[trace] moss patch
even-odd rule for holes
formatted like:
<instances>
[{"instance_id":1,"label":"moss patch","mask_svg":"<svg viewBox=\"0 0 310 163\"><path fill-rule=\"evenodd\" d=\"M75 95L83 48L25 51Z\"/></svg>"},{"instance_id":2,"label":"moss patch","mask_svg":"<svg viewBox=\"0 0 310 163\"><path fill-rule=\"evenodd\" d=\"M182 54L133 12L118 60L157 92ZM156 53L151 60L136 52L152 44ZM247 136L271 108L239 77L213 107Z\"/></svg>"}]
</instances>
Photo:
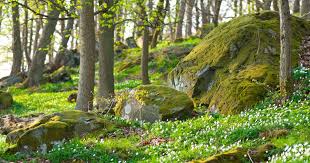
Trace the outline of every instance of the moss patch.
<instances>
[{"instance_id":1,"label":"moss patch","mask_svg":"<svg viewBox=\"0 0 310 163\"><path fill-rule=\"evenodd\" d=\"M218 111L224 114L232 114L237 113L256 104L258 101L263 99L267 91L277 86L278 82L279 60L280 47L279 24L278 12L263 12L257 14L242 16L231 21L223 24L211 31L198 46L195 47L190 54L185 57L169 75L169 84L179 90L186 92L195 99L196 104L203 104L209 107L210 110ZM295 17L291 17L293 37L292 43L293 55L292 62L294 67L298 65L298 50L303 36L305 36L310 33L310 24L302 19Z\"/></svg>"}]
</instances>

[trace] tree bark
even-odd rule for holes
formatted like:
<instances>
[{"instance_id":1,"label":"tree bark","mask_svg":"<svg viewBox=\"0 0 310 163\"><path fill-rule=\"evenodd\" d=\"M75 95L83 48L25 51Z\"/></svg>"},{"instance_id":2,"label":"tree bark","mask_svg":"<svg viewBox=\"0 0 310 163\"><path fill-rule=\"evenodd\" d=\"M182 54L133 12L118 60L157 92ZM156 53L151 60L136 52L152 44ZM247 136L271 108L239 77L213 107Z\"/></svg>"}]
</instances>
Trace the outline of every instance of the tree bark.
<instances>
[{"instance_id":1,"label":"tree bark","mask_svg":"<svg viewBox=\"0 0 310 163\"><path fill-rule=\"evenodd\" d=\"M271 6L272 0L264 0L263 5L264 6L262 6L264 10L270 10L271 8Z\"/></svg>"},{"instance_id":2,"label":"tree bark","mask_svg":"<svg viewBox=\"0 0 310 163\"><path fill-rule=\"evenodd\" d=\"M310 18L310 0L301 0L301 7L300 12L302 17L304 17L308 19Z\"/></svg>"},{"instance_id":3,"label":"tree bark","mask_svg":"<svg viewBox=\"0 0 310 163\"><path fill-rule=\"evenodd\" d=\"M156 8L157 15L153 23L154 25L153 35L152 37L151 44L151 48L155 48L157 46L158 38L162 30L166 13L167 6L165 6L165 10L164 7L164 0L159 0L157 6L157 10ZM167 5L167 3L165 4Z\"/></svg>"},{"instance_id":4,"label":"tree bark","mask_svg":"<svg viewBox=\"0 0 310 163\"><path fill-rule=\"evenodd\" d=\"M54 69L57 69L63 65L60 65L60 61L62 57L63 54L64 56L65 51L68 47L68 43L70 38L71 37L74 25L74 19L69 19L67 23L66 27L62 27L64 28L62 31L62 37L61 42L59 47L58 52L56 55L55 60L54 58L53 65ZM75 7L77 0L71 0L72 7L71 5L70 11L73 12L75 11ZM65 26L64 24L63 26Z\"/></svg>"},{"instance_id":5,"label":"tree bark","mask_svg":"<svg viewBox=\"0 0 310 163\"><path fill-rule=\"evenodd\" d=\"M280 41L281 45L280 64L280 91L282 96L284 97L288 97L291 95L293 88L292 76L291 57L291 36L290 15L289 4L288 0L280 0Z\"/></svg>"},{"instance_id":6,"label":"tree bark","mask_svg":"<svg viewBox=\"0 0 310 163\"><path fill-rule=\"evenodd\" d=\"M40 37L40 33L42 21L42 19L36 19L36 26L35 35L33 47L33 55L34 55L36 51L38 46L38 42Z\"/></svg>"},{"instance_id":7,"label":"tree bark","mask_svg":"<svg viewBox=\"0 0 310 163\"><path fill-rule=\"evenodd\" d=\"M38 48L35 51L29 72L27 81L25 84L30 87L39 85L43 75L44 65L49 46L52 40L51 40L55 30L57 22L57 19L48 19L46 24L43 29L42 35L40 39L38 44ZM55 6L51 6L51 10L50 8L48 15L52 17L58 17L60 12L57 10Z\"/></svg>"},{"instance_id":8,"label":"tree bark","mask_svg":"<svg viewBox=\"0 0 310 163\"><path fill-rule=\"evenodd\" d=\"M200 6L201 10L201 19L202 25L204 25L208 23L208 19L207 16L208 18L205 2L204 4L205 0L200 0L200 4L201 8Z\"/></svg>"},{"instance_id":9,"label":"tree bark","mask_svg":"<svg viewBox=\"0 0 310 163\"><path fill-rule=\"evenodd\" d=\"M199 0L196 0L195 7L195 28L196 32L199 30L200 26L200 14L201 16L200 11L198 4L199 4Z\"/></svg>"},{"instance_id":10,"label":"tree bark","mask_svg":"<svg viewBox=\"0 0 310 163\"><path fill-rule=\"evenodd\" d=\"M295 0L293 4L293 12L294 14L299 13L300 13L300 0Z\"/></svg>"},{"instance_id":11,"label":"tree bark","mask_svg":"<svg viewBox=\"0 0 310 163\"><path fill-rule=\"evenodd\" d=\"M180 8L178 12L177 19L176 34L176 35L175 39L177 40L181 38L182 38L183 23L184 19L185 12L186 6L186 0L180 0Z\"/></svg>"},{"instance_id":12,"label":"tree bark","mask_svg":"<svg viewBox=\"0 0 310 163\"><path fill-rule=\"evenodd\" d=\"M34 16L32 16L32 18L30 22L30 28L29 39L29 43L28 52L30 59L30 64L31 62L31 58L32 50L33 36L33 28L34 20Z\"/></svg>"},{"instance_id":13,"label":"tree bark","mask_svg":"<svg viewBox=\"0 0 310 163\"><path fill-rule=\"evenodd\" d=\"M94 4L93 0L81 0L80 21L80 67L79 80L78 93L77 98L76 109L86 111L91 110L93 107L94 88L95 70L95 52L96 54L95 45L96 44L95 37L95 33L94 8Z\"/></svg>"},{"instance_id":14,"label":"tree bark","mask_svg":"<svg viewBox=\"0 0 310 163\"><path fill-rule=\"evenodd\" d=\"M25 18L23 32L23 48L24 46L23 50L27 63L28 70L30 68L31 64L31 59L28 48L28 9L25 9ZM25 2L24 2L26 6L28 6L28 2L29 1L25 0Z\"/></svg>"},{"instance_id":15,"label":"tree bark","mask_svg":"<svg viewBox=\"0 0 310 163\"><path fill-rule=\"evenodd\" d=\"M11 73L9 74L14 75L18 74L21 70L22 61L23 55L21 41L20 32L19 11L19 7L15 0L14 2L13 0L12 7L12 15L13 29L12 33L13 37L12 52L13 50L13 62L11 72Z\"/></svg>"},{"instance_id":16,"label":"tree bark","mask_svg":"<svg viewBox=\"0 0 310 163\"><path fill-rule=\"evenodd\" d=\"M0 33L1 31L1 27L3 19L3 15L4 17L3 12L3 6L0 6Z\"/></svg>"},{"instance_id":17,"label":"tree bark","mask_svg":"<svg viewBox=\"0 0 310 163\"><path fill-rule=\"evenodd\" d=\"M279 11L278 2L278 0L273 0L273 8L275 11Z\"/></svg>"},{"instance_id":18,"label":"tree bark","mask_svg":"<svg viewBox=\"0 0 310 163\"><path fill-rule=\"evenodd\" d=\"M114 64L114 28L113 21L114 13L111 11L106 13L108 17L104 17L101 15L99 15L100 23L101 21L99 29L100 30L99 41L99 97L102 97L108 99L113 97L114 95L114 70L113 72ZM102 5L104 1L107 5L107 9L110 10L113 6L113 0L99 0L99 4Z\"/></svg>"},{"instance_id":19,"label":"tree bark","mask_svg":"<svg viewBox=\"0 0 310 163\"><path fill-rule=\"evenodd\" d=\"M187 0L186 17L186 29L185 34L186 32L186 37L190 37L192 34L192 26L193 22L192 21L193 13L193 9L195 2L195 0Z\"/></svg>"},{"instance_id":20,"label":"tree bark","mask_svg":"<svg viewBox=\"0 0 310 163\"><path fill-rule=\"evenodd\" d=\"M219 16L220 12L219 14L220 11L222 0L215 0L214 15L213 22L215 26L218 26L219 20Z\"/></svg>"}]
</instances>

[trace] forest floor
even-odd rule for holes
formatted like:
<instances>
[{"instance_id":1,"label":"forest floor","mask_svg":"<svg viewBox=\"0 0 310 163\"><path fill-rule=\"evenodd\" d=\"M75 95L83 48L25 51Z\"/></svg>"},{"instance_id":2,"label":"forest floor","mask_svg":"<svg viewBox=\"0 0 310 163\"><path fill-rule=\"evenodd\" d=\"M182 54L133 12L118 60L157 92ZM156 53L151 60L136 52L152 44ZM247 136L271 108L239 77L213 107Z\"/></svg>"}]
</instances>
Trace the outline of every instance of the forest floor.
<instances>
[{"instance_id":1,"label":"forest floor","mask_svg":"<svg viewBox=\"0 0 310 163\"><path fill-rule=\"evenodd\" d=\"M266 98L254 107L239 114L226 116L204 112L203 106L195 109L204 114L185 121L176 121L149 123L134 121L129 121L107 115L106 117L122 124L123 127L113 129L109 134L108 138L103 138L97 134L90 135L83 138L76 138L55 147L46 153L37 152L30 154L17 153L13 155L4 152L12 145L5 143L6 135L0 135L0 161L20 161L25 160L37 162L70 162L74 161L81 162L85 161L94 162L183 162L195 160L202 162L212 160L222 162L241 160L245 162L265 161L276 162L305 162L310 161L310 90L309 86L310 78L310 71L303 68L294 69L295 91L292 97L280 106L278 92L270 92ZM0 115L12 114L19 117L42 113L47 114L74 109L75 103L67 102L67 97L72 93L76 92L78 77L77 69L72 69L72 81L54 84L49 83L42 85L38 88L24 89L13 87L8 88L14 98L14 104L8 111L0 111ZM139 62L140 49L134 49L116 57L116 88L117 92L133 88L141 84L138 75L140 73L139 64L129 64ZM158 48L153 50L153 58L150 63L151 81L156 84L164 84L162 79L166 77L167 73L177 64L180 58L176 56L163 57L159 52L168 47L192 48L199 43L200 39L191 39L174 44L161 43Z\"/></svg>"}]
</instances>

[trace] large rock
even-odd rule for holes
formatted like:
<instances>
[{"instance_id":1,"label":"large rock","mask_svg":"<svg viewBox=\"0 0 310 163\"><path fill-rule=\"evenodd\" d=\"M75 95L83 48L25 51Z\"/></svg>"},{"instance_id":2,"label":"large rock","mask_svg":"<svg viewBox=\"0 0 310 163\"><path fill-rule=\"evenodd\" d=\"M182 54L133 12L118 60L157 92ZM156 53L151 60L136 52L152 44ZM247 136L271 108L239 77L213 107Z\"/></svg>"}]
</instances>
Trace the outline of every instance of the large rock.
<instances>
[{"instance_id":1,"label":"large rock","mask_svg":"<svg viewBox=\"0 0 310 163\"><path fill-rule=\"evenodd\" d=\"M62 82L66 82L71 80L71 78L70 73L66 67L63 66L61 67L52 73L50 74L48 78L49 82L55 83Z\"/></svg>"},{"instance_id":2,"label":"large rock","mask_svg":"<svg viewBox=\"0 0 310 163\"><path fill-rule=\"evenodd\" d=\"M34 122L28 126L21 129L14 130L7 135L6 141L12 144L16 144L13 148L9 149L9 152L15 152L19 151L21 152L34 151L38 151L45 152L53 147L52 146L65 140L75 137L79 137L84 136L89 133L110 127L113 127L114 125L111 121L100 117L94 114L78 111L67 111L65 112L57 113L42 117Z\"/></svg>"},{"instance_id":3,"label":"large rock","mask_svg":"<svg viewBox=\"0 0 310 163\"><path fill-rule=\"evenodd\" d=\"M171 86L178 90L183 91L193 98L196 104L202 104L208 107L211 111L218 112L225 114L234 114L251 107L259 101L263 99L268 90L276 87L278 83L279 61L280 45L279 41L280 37L279 32L279 20L278 13L274 12L264 12L259 14L244 16L235 19L219 26L210 32L199 45L195 47L191 53L185 57L169 75L168 81ZM291 18L293 36L292 41L293 56L292 62L293 66L297 66L298 60L298 52L299 46L304 35L310 34L310 26L308 22L296 17Z\"/></svg>"},{"instance_id":4,"label":"large rock","mask_svg":"<svg viewBox=\"0 0 310 163\"><path fill-rule=\"evenodd\" d=\"M13 103L13 98L11 94L9 93L0 91L0 110L9 108Z\"/></svg>"},{"instance_id":5,"label":"large rock","mask_svg":"<svg viewBox=\"0 0 310 163\"><path fill-rule=\"evenodd\" d=\"M0 89L3 88L11 86L16 84L19 83L23 82L26 77L26 74L24 73L19 73L15 75L12 75L5 77L1 79L0 80Z\"/></svg>"},{"instance_id":6,"label":"large rock","mask_svg":"<svg viewBox=\"0 0 310 163\"><path fill-rule=\"evenodd\" d=\"M139 120L144 120L150 122L161 120L165 120L184 119L189 117L192 115L193 107L193 103L191 99L184 93L178 91L168 87L156 85L149 85L145 86L141 86L136 88L131 91L126 95L122 95L119 99L117 105L116 103L115 112L116 114L121 116L126 119L134 120L138 119Z\"/></svg>"}]
</instances>

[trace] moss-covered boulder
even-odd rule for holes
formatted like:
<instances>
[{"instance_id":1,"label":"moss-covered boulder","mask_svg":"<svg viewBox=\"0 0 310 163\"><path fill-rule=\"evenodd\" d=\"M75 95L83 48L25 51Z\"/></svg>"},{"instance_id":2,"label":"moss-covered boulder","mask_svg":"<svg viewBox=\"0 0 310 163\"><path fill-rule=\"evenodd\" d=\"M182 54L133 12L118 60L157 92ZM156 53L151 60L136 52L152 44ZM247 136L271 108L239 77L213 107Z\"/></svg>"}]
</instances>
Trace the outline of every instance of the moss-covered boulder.
<instances>
[{"instance_id":1,"label":"moss-covered boulder","mask_svg":"<svg viewBox=\"0 0 310 163\"><path fill-rule=\"evenodd\" d=\"M193 107L193 103L191 99L184 93L173 89L168 87L157 85L144 85L146 86L141 86L134 89L125 95L125 93L118 97L118 102L114 109L116 114L123 117L123 118L127 119L136 120L134 119L149 121L147 122L152 122L160 120L165 120L184 119L192 115Z\"/></svg>"},{"instance_id":2,"label":"moss-covered boulder","mask_svg":"<svg viewBox=\"0 0 310 163\"><path fill-rule=\"evenodd\" d=\"M268 90L276 87L278 83L279 59L280 50L279 17L277 12L263 12L257 14L242 16L232 20L219 26L210 32L199 45L194 48L190 54L185 57L169 75L168 82L171 86L178 90L188 93L194 100L196 104L203 104L208 107L211 111L218 112L225 114L234 114L251 107L263 98ZM303 37L310 33L310 24L302 19L295 17L291 17L292 29L293 34L292 43L293 54L292 63L296 67L298 64L298 52L299 46Z\"/></svg>"},{"instance_id":3,"label":"moss-covered boulder","mask_svg":"<svg viewBox=\"0 0 310 163\"><path fill-rule=\"evenodd\" d=\"M37 151L46 152L47 150L52 148L52 146L65 140L75 137L81 137L86 135L89 133L100 130L104 130L115 125L112 121L106 119L98 116L94 114L80 111L65 111L67 112L56 113L49 115L43 117L37 120L28 126L24 128L15 130L9 133L6 140L9 143L16 144L16 146L8 150L11 152L15 152L19 151L22 152L33 151Z\"/></svg>"},{"instance_id":4,"label":"moss-covered boulder","mask_svg":"<svg viewBox=\"0 0 310 163\"><path fill-rule=\"evenodd\" d=\"M0 110L9 108L13 103L13 98L11 94L9 93L0 91Z\"/></svg>"},{"instance_id":5,"label":"moss-covered boulder","mask_svg":"<svg viewBox=\"0 0 310 163\"><path fill-rule=\"evenodd\" d=\"M66 67L64 66L61 67L49 75L48 80L53 83L63 82L70 81L71 79L70 73Z\"/></svg>"}]
</instances>

